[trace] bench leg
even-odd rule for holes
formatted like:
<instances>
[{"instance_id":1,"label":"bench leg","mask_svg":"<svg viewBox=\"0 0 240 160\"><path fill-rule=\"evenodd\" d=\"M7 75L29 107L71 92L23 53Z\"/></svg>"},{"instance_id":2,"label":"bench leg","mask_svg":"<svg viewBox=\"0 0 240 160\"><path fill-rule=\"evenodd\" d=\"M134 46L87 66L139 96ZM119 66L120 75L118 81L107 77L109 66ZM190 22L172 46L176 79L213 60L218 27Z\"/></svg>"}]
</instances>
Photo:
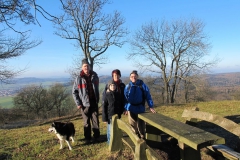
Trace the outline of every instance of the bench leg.
<instances>
[{"instance_id":1,"label":"bench leg","mask_svg":"<svg viewBox=\"0 0 240 160\"><path fill-rule=\"evenodd\" d=\"M178 140L179 149L180 147L180 152L181 160L201 160L201 156L200 151L194 149L190 147L179 141Z\"/></svg>"}]
</instances>

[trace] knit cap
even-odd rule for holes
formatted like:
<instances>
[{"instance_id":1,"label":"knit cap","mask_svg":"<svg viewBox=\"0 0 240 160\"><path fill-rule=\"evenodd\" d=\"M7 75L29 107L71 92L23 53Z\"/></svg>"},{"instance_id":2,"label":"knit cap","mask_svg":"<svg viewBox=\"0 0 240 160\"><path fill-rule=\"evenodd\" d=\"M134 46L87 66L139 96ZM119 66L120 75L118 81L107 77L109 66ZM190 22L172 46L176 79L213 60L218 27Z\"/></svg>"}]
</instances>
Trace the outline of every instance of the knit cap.
<instances>
[{"instance_id":1,"label":"knit cap","mask_svg":"<svg viewBox=\"0 0 240 160\"><path fill-rule=\"evenodd\" d=\"M82 65L87 64L89 64L88 59L86 59L86 58L82 60Z\"/></svg>"},{"instance_id":2,"label":"knit cap","mask_svg":"<svg viewBox=\"0 0 240 160\"><path fill-rule=\"evenodd\" d=\"M112 77L114 72L115 73L121 77L121 73L119 69L116 69L112 71Z\"/></svg>"},{"instance_id":3,"label":"knit cap","mask_svg":"<svg viewBox=\"0 0 240 160\"><path fill-rule=\"evenodd\" d=\"M137 75L138 77L138 74L136 70L133 70L130 74L130 75L133 74Z\"/></svg>"},{"instance_id":4,"label":"knit cap","mask_svg":"<svg viewBox=\"0 0 240 160\"><path fill-rule=\"evenodd\" d=\"M110 80L108 83L108 89L112 83L113 84L115 85L115 84L113 80Z\"/></svg>"}]
</instances>

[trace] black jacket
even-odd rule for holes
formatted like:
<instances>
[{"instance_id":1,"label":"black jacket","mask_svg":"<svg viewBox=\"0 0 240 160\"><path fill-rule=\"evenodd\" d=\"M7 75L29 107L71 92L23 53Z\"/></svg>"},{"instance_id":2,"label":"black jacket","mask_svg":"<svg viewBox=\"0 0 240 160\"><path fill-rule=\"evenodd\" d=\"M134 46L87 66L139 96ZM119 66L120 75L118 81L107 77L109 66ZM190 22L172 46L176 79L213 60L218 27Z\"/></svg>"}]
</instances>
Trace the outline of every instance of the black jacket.
<instances>
[{"instance_id":1,"label":"black jacket","mask_svg":"<svg viewBox=\"0 0 240 160\"><path fill-rule=\"evenodd\" d=\"M114 114L118 114L119 118L121 118L121 114L123 113L124 109L124 105L121 103L124 102L124 98L123 100L122 97L120 93L115 91L111 91L108 89L104 98L104 101L102 109L102 121L110 123L110 120Z\"/></svg>"}]
</instances>

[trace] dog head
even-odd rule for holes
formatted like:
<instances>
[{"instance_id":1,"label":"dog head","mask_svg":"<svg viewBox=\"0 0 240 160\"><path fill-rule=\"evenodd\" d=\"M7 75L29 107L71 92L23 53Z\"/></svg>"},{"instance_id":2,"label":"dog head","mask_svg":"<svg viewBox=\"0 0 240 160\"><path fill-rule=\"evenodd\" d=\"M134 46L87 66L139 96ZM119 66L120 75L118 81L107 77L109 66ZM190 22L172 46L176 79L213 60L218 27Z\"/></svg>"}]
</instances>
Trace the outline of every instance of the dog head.
<instances>
[{"instance_id":1,"label":"dog head","mask_svg":"<svg viewBox=\"0 0 240 160\"><path fill-rule=\"evenodd\" d=\"M57 122L53 122L51 125L51 127L47 130L50 132L58 133L57 132L56 127L57 127L56 123L57 125Z\"/></svg>"}]
</instances>

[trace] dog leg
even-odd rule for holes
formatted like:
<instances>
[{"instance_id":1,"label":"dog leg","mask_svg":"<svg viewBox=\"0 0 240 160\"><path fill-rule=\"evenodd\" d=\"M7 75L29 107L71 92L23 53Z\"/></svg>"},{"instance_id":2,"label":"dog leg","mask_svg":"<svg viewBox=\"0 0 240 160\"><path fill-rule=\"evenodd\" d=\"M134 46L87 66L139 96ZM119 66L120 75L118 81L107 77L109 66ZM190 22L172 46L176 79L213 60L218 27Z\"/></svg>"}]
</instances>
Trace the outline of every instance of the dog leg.
<instances>
[{"instance_id":1,"label":"dog leg","mask_svg":"<svg viewBox=\"0 0 240 160\"><path fill-rule=\"evenodd\" d=\"M68 145L70 151L71 149L72 151L72 148L69 142L70 141L65 140Z\"/></svg>"},{"instance_id":2,"label":"dog leg","mask_svg":"<svg viewBox=\"0 0 240 160\"><path fill-rule=\"evenodd\" d=\"M60 143L60 148L58 149L62 149L63 147L63 140L61 138Z\"/></svg>"},{"instance_id":3,"label":"dog leg","mask_svg":"<svg viewBox=\"0 0 240 160\"><path fill-rule=\"evenodd\" d=\"M72 136L70 137L72 141L73 144L75 142Z\"/></svg>"}]
</instances>

